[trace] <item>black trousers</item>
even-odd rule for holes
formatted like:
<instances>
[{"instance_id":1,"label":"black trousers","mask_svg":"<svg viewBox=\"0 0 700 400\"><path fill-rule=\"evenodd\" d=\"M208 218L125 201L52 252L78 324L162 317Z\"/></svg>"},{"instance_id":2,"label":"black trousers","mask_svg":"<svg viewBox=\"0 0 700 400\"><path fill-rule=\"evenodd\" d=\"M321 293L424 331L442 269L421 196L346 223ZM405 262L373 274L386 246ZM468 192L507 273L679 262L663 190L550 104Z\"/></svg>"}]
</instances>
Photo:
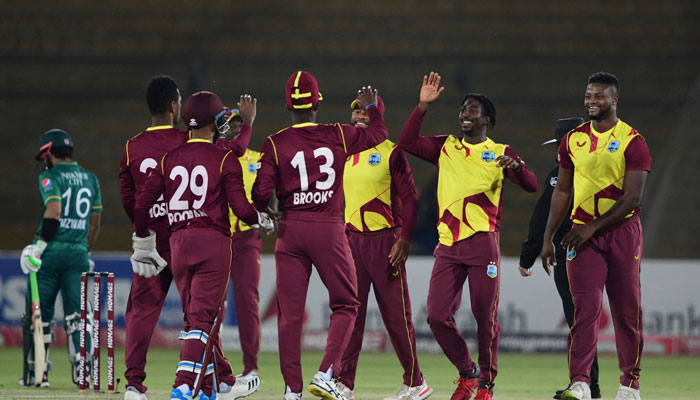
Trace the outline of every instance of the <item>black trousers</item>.
<instances>
[{"instance_id":1,"label":"black trousers","mask_svg":"<svg viewBox=\"0 0 700 400\"><path fill-rule=\"evenodd\" d=\"M566 320L570 329L572 325L574 316L574 306L570 290L566 266L566 260L563 256L562 258L557 258L557 266L554 267L554 278L558 293L561 299ZM599 370L597 356L597 351L590 370L591 387L598 387Z\"/></svg>"}]
</instances>

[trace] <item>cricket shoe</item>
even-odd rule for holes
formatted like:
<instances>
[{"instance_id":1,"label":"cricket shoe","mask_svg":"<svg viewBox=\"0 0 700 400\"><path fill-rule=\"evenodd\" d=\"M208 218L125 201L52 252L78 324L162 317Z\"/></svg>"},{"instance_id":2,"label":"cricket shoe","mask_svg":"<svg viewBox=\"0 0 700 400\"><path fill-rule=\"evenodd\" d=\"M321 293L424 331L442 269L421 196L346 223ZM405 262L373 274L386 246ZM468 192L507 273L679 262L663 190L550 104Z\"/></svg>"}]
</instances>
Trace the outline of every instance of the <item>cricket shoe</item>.
<instances>
[{"instance_id":1,"label":"cricket shoe","mask_svg":"<svg viewBox=\"0 0 700 400\"><path fill-rule=\"evenodd\" d=\"M308 387L309 392L315 396L321 398L325 400L347 400L339 391L334 380L326 380L319 371L312 379Z\"/></svg>"},{"instance_id":2,"label":"cricket shoe","mask_svg":"<svg viewBox=\"0 0 700 400\"><path fill-rule=\"evenodd\" d=\"M459 377L459 379L453 382L458 385L455 391L451 397L451 400L470 400L474 391L477 387L479 383L480 371L479 367L475 365L474 371L470 373L465 377Z\"/></svg>"},{"instance_id":3,"label":"cricket shoe","mask_svg":"<svg viewBox=\"0 0 700 400\"><path fill-rule=\"evenodd\" d=\"M596 384L592 384L590 387L591 394L591 398L594 399L598 399L602 398L602 397L599 386ZM557 400L561 399L561 397L562 393L570 387L570 385L565 388L566 389L559 390L558 389L553 397L553 399Z\"/></svg>"},{"instance_id":4,"label":"cricket shoe","mask_svg":"<svg viewBox=\"0 0 700 400\"><path fill-rule=\"evenodd\" d=\"M475 396L474 395L474 400L492 400L493 398L493 385L489 385L483 384L485 385L479 385L479 387Z\"/></svg>"},{"instance_id":5,"label":"cricket shoe","mask_svg":"<svg viewBox=\"0 0 700 400\"><path fill-rule=\"evenodd\" d=\"M348 400L355 400L354 393L354 391L346 386L341 382L340 381L336 381L336 386L340 394Z\"/></svg>"},{"instance_id":6,"label":"cricket shoe","mask_svg":"<svg viewBox=\"0 0 700 400\"><path fill-rule=\"evenodd\" d=\"M171 392L170 399L185 400L193 400L192 393L192 391L187 384L183 384L176 388L173 388Z\"/></svg>"},{"instance_id":7,"label":"cricket shoe","mask_svg":"<svg viewBox=\"0 0 700 400\"><path fill-rule=\"evenodd\" d=\"M217 400L234 400L240 398L246 397L257 391L260 387L261 382L259 376L255 375L248 378L242 377L237 379L232 387L224 383L220 384L220 389L217 395Z\"/></svg>"},{"instance_id":8,"label":"cricket shoe","mask_svg":"<svg viewBox=\"0 0 700 400\"><path fill-rule=\"evenodd\" d=\"M589 385L587 383L580 381L576 381L571 384L568 389L564 390L561 395L561 400L588 400L592 399Z\"/></svg>"},{"instance_id":9,"label":"cricket shoe","mask_svg":"<svg viewBox=\"0 0 700 400\"><path fill-rule=\"evenodd\" d=\"M638 389L634 389L626 386L620 385L617 393L616 400L642 400Z\"/></svg>"},{"instance_id":10,"label":"cricket shoe","mask_svg":"<svg viewBox=\"0 0 700 400\"><path fill-rule=\"evenodd\" d=\"M302 396L302 393L286 392L284 395L283 400L301 400Z\"/></svg>"},{"instance_id":11,"label":"cricket shoe","mask_svg":"<svg viewBox=\"0 0 700 400\"><path fill-rule=\"evenodd\" d=\"M124 400L149 400L149 398L146 394L139 391L138 389L133 386L128 386L125 391Z\"/></svg>"},{"instance_id":12,"label":"cricket shoe","mask_svg":"<svg viewBox=\"0 0 700 400\"><path fill-rule=\"evenodd\" d=\"M424 377L422 384L417 386L409 387L402 397L399 398L399 400L422 400L427 398L433 393L433 389L428 386L427 382Z\"/></svg>"}]
</instances>

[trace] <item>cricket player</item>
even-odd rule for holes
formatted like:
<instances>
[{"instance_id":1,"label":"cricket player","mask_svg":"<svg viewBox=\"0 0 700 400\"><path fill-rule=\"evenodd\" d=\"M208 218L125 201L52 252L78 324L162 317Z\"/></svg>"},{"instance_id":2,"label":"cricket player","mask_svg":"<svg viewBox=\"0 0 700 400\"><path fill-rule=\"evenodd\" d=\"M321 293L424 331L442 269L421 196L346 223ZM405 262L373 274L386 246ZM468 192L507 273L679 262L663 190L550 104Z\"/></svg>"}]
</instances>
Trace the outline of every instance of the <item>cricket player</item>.
<instances>
[{"instance_id":1,"label":"cricket player","mask_svg":"<svg viewBox=\"0 0 700 400\"><path fill-rule=\"evenodd\" d=\"M486 136L486 129L494 127L496 120L495 106L487 96L473 93L467 94L462 102L458 118L462 132L461 137L452 135L429 137L419 137L420 126L429 106L440 96L445 88L439 86L441 77L432 71L429 76L424 76L420 96L420 102L405 124L399 139L399 146L415 156L432 163L438 167L438 223L439 243L434 252L436 258L430 281L427 303L428 323L443 351L459 372L458 386L451 400L469 400L478 384L475 400L492 400L494 382L497 372L497 354L500 328L497 319L500 279L500 260L499 237L502 209L503 184L506 177L528 192L535 192L538 187L536 176L508 145L495 142ZM465 341L455 323L454 316L460 305L464 282L468 279L472 312L478 324L479 366L472 361Z\"/></svg>"},{"instance_id":2,"label":"cricket player","mask_svg":"<svg viewBox=\"0 0 700 400\"><path fill-rule=\"evenodd\" d=\"M619 99L619 83L615 76L606 72L598 72L589 77L585 93L584 105L591 120L568 133L561 142L559 149L559 172L551 203L541 256L544 269L557 265L553 238L574 198L571 214L572 228L561 240L561 245L566 249L567 269L574 307L574 319L570 334L568 356L571 386L562 393L562 399L591 399L591 367L596 353L598 325L602 304L603 288L607 290L615 334L619 364L622 374L616 399L640 399L639 382L643 344L640 273L643 238L639 215L642 195L647 176L651 169L651 156L644 138L633 128L618 118L616 112Z\"/></svg>"},{"instance_id":3,"label":"cricket player","mask_svg":"<svg viewBox=\"0 0 700 400\"><path fill-rule=\"evenodd\" d=\"M528 235L528 239L523 243L520 258L519 272L524 277L530 277L534 272L530 269L541 252L544 232L550 207L552 194L557 181L559 167L558 163L548 174L544 180L544 189L531 216ZM556 247L557 267L553 268L556 287L562 303L566 321L570 329L573 322L574 308L566 268L566 252L560 243L565 234L571 229L572 222L566 218L555 233L553 241ZM568 132L584 123L583 119L579 117L557 119L554 132L554 138L541 144L544 145L556 144L557 148L562 139ZM592 399L601 398L600 389L598 383L598 366L596 354L591 367L591 395ZM553 398L560 399L564 390L557 390ZM552 272L547 264L546 273L550 276Z\"/></svg>"},{"instance_id":4,"label":"cricket player","mask_svg":"<svg viewBox=\"0 0 700 400\"><path fill-rule=\"evenodd\" d=\"M167 205L167 216L170 227L171 268L183 305L185 329L179 337L184 341L170 399L190 399L199 371L204 367L208 372L210 365L201 365L207 340L219 341L218 334L208 337L225 298L231 266L231 236L228 215L228 206L248 225L258 224L265 230L274 230L274 225L267 215L256 211L245 196L240 165L230 150L222 149L212 143L225 125L225 111L219 98L213 93L204 91L193 94L185 105L184 116L191 130L191 138L181 147L165 154L150 175L143 190L137 195L134 211L135 230L133 242L132 264L139 275L156 275L164 269L166 264L156 250L157 234L149 229L149 212L161 195ZM259 388L259 379L234 378L232 385L218 389L216 399L234 399L249 395ZM214 396L213 380L207 375L203 388L204 394L210 398ZM243 117L252 123L256 108L248 95L246 99L248 113Z\"/></svg>"},{"instance_id":5,"label":"cricket player","mask_svg":"<svg viewBox=\"0 0 700 400\"><path fill-rule=\"evenodd\" d=\"M145 184L148 174L156 168L165 153L181 146L188 140L188 133L175 127L180 119L181 109L181 96L176 82L169 76L155 76L149 83L146 94L147 105L152 116L151 126L138 135L128 140L123 151L119 175L122 204L129 218L134 222L134 207L136 194L142 190ZM125 400L147 400L147 387L144 383L147 352L172 280L171 268L168 266L156 276L146 277L134 273L125 314L126 327L125 372L126 383ZM149 229L157 233L157 250L163 259L170 265L169 227L166 202L161 198L149 211Z\"/></svg>"},{"instance_id":6,"label":"cricket player","mask_svg":"<svg viewBox=\"0 0 700 400\"><path fill-rule=\"evenodd\" d=\"M383 142L387 137L387 130L377 105L376 90L366 87L359 91L358 106L367 111L372 121L370 127L362 128L338 123L331 125L315 123L317 111L321 97L315 77L306 71L295 71L286 82L287 108L291 114L293 125L267 138L262 149L261 165L252 192L252 198L258 210L266 210L272 191L276 191L282 216L275 251L277 282L279 345L281 369L286 388L283 399L290 400L300 399L303 385L301 362L301 333L308 285L312 263L329 292L330 322L326 347L318 372L310 382L308 389L313 395L327 399L344 400L332 378L340 367L340 362L350 337L360 303L358 299L356 275L342 218L343 196L342 177L347 157Z\"/></svg>"},{"instance_id":7,"label":"cricket player","mask_svg":"<svg viewBox=\"0 0 700 400\"><path fill-rule=\"evenodd\" d=\"M386 400L421 400L427 398L433 391L421 374L416 352L415 337L405 266L417 211L417 195L410 167L404 152L388 139L367 150L351 155L346 162L343 180L345 200L345 215L346 231L357 274L358 296L361 303L349 343L341 362L337 386L347 399L354 399L355 376L363 339L370 287L373 286L376 299L389 336L404 372L403 383L397 392ZM359 107L358 100L351 102L351 125L364 128L373 123L366 110ZM381 97L377 96L377 107L384 116L384 104Z\"/></svg>"},{"instance_id":8,"label":"cricket player","mask_svg":"<svg viewBox=\"0 0 700 400\"><path fill-rule=\"evenodd\" d=\"M231 279L233 285L235 306L244 367L241 376L250 378L257 375L258 367L257 361L260 345L259 295L258 289L261 271L261 263L262 241L258 230L243 222L233 211L229 209L229 217L231 229L232 258ZM215 143L221 147L232 150L241 166L246 196L250 202L253 183L257 175L260 153L254 150L247 149L252 129L241 129L250 125L244 125L240 109L227 109L226 116L229 122L230 128L226 139L220 139Z\"/></svg>"},{"instance_id":9,"label":"cricket player","mask_svg":"<svg viewBox=\"0 0 700 400\"><path fill-rule=\"evenodd\" d=\"M44 163L45 170L39 175L39 190L42 200L42 212L38 231L31 244L23 249L20 260L21 269L26 275L33 271L37 273L37 279L45 346L46 365L50 365L48 348L52 338L50 327L57 295L60 289L64 311L64 327L67 337L73 382L77 383L78 379L80 356L79 350L80 346L80 289L81 273L89 271L92 264L89 255L99 232L102 208L100 185L96 176L73 160L74 143L67 133L60 129L50 129L40 139L36 160ZM20 384L28 386L34 384L49 388L48 372L44 371L42 382L31 382L25 365L25 372ZM26 316L31 316L31 294L28 288L26 298ZM28 331L31 324L31 318L23 318L23 329ZM31 343L25 343L25 363L29 363L27 348L33 348Z\"/></svg>"}]
</instances>

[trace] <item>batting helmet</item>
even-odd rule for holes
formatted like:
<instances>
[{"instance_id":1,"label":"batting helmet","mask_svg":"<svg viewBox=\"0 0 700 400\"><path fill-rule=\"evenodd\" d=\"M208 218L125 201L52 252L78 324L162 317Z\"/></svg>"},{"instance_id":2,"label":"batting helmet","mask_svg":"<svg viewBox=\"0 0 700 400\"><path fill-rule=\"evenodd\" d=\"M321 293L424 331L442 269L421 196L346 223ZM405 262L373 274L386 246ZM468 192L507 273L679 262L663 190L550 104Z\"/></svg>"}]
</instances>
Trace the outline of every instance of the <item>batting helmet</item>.
<instances>
[{"instance_id":1,"label":"batting helmet","mask_svg":"<svg viewBox=\"0 0 700 400\"><path fill-rule=\"evenodd\" d=\"M48 156L52 148L67 147L73 149L73 142L68 133L60 129L51 129L42 135L39 141L39 149L34 159L38 161Z\"/></svg>"}]
</instances>

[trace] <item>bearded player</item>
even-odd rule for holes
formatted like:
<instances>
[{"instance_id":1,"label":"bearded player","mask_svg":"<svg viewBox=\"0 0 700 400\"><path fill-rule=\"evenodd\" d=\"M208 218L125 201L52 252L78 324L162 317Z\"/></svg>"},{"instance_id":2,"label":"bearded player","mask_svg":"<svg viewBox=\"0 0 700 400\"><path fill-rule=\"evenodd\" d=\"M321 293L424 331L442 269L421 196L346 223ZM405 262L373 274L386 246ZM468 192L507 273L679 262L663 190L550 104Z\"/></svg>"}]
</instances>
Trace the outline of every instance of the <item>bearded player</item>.
<instances>
[{"instance_id":1,"label":"bearded player","mask_svg":"<svg viewBox=\"0 0 700 400\"><path fill-rule=\"evenodd\" d=\"M415 156L432 163L438 167L438 223L439 243L434 252L436 258L431 277L427 302L428 323L443 351L459 372L458 386L451 400L469 400L478 384L475 400L492 400L494 382L497 372L497 354L500 328L497 319L497 312L500 287L500 258L499 239L504 181L506 177L528 192L535 192L538 187L536 176L508 145L495 142L486 136L487 128L494 128L496 121L496 109L489 97L474 93L467 94L462 102L458 117L462 132L460 136L419 137L420 127L428 108L443 92L439 74L431 72L429 76L424 76L420 96L420 102L405 124L399 139L399 146ZM465 341L455 323L454 316L461 303L463 286L468 277L472 313L478 324L477 330L479 353L478 366L472 361Z\"/></svg>"},{"instance_id":2,"label":"bearded player","mask_svg":"<svg viewBox=\"0 0 700 400\"><path fill-rule=\"evenodd\" d=\"M325 352L318 371L308 386L308 390L316 396L326 399L344 400L332 378L338 373L342 356L348 343L359 305L355 271L342 218L343 197L342 179L346 157L383 142L387 137L387 130L377 104L376 91L366 87L359 91L358 106L367 111L373 123L367 129L341 124L326 125L315 123L319 102L322 98L316 79L309 72L297 71L292 74L286 84L287 108L294 124L267 138L262 148L261 167L252 190L252 198L258 210L266 210L272 191L276 190L282 215L275 251L277 280L279 351L282 375L286 386L284 400L300 399L303 386L301 363L301 333L308 285L312 263L329 292L329 305L332 311Z\"/></svg>"},{"instance_id":3,"label":"bearded player","mask_svg":"<svg viewBox=\"0 0 700 400\"><path fill-rule=\"evenodd\" d=\"M206 343L214 339L216 349L220 347L218 334L209 336L226 294L232 259L229 221L228 217L229 207L249 225L258 224L269 233L275 227L267 215L256 211L245 196L240 165L230 150L222 149L212 143L225 124L225 111L218 96L210 92L198 92L190 97L185 106L184 115L191 130L191 139L183 146L164 155L156 169L150 174L145 187L138 195L135 207L135 231L133 242L132 264L140 275L155 275L164 269L164 263L156 251L157 234L148 229L149 211L161 195L168 206L167 215L171 233L170 244L172 251L171 268L183 305L185 330L180 337L183 341L175 382L170 399L190 399L201 369L210 370L210 365L202 365ZM256 376L251 379L233 377L234 382L223 389L220 385L215 398L232 399L248 396L259 388L259 380ZM208 373L204 379L203 392L209 398L214 396L213 381ZM255 107L248 107L254 117ZM246 115L251 123L251 115Z\"/></svg>"},{"instance_id":4,"label":"bearded player","mask_svg":"<svg viewBox=\"0 0 700 400\"><path fill-rule=\"evenodd\" d=\"M614 75L602 71L589 77L585 93L584 104L591 120L568 133L561 142L559 149L559 174L552 198L541 257L544 269L557 264L552 240L568 209L573 197L573 204L570 216L573 226L560 242L567 251L567 270L574 307L574 321L570 331L568 357L571 386L562 393L562 399L591 399L591 367L596 353L599 315L602 307L603 288L607 289L616 340L619 365L622 373L616 399L640 399L639 388L643 342L640 275L643 238L639 215L642 195L647 176L651 169L651 157L645 140L636 130L618 118L616 111L619 98L619 83Z\"/></svg>"},{"instance_id":5,"label":"bearded player","mask_svg":"<svg viewBox=\"0 0 700 400\"><path fill-rule=\"evenodd\" d=\"M364 333L369 291L373 285L376 299L390 339L404 372L403 383L397 392L386 400L423 400L433 392L421 374L416 353L415 337L405 265L417 212L417 195L410 167L403 151L390 141L386 140L370 149L351 155L346 162L343 178L346 231L357 274L358 296L361 303L349 343L342 360L337 385L346 398L354 399L355 376ZM356 127L368 127L373 121L356 100L351 103L351 124ZM377 96L377 107L383 117L384 105L381 97Z\"/></svg>"}]
</instances>

